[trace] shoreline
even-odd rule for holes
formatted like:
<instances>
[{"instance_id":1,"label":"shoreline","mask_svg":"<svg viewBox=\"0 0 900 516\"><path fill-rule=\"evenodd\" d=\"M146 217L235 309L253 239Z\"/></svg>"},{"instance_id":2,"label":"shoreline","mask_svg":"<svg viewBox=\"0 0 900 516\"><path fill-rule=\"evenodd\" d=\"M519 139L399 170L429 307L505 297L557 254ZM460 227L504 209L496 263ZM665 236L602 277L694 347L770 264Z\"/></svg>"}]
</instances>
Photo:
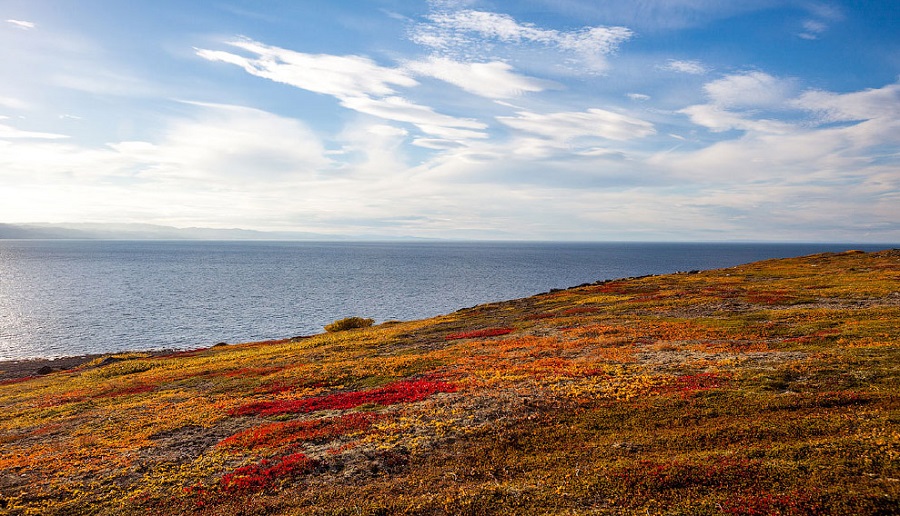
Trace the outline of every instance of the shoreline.
<instances>
[{"instance_id":1,"label":"shoreline","mask_svg":"<svg viewBox=\"0 0 900 516\"><path fill-rule=\"evenodd\" d=\"M49 359L45 358L22 359L16 360L6 360L0 361L0 381L19 379L34 376L40 376L57 372L71 370L92 360L105 356L105 354L94 354L90 355L86 355L63 357Z\"/></svg>"},{"instance_id":2,"label":"shoreline","mask_svg":"<svg viewBox=\"0 0 900 516\"><path fill-rule=\"evenodd\" d=\"M142 353L153 357L166 355L174 353L179 350L168 349L164 350L136 351L132 352L127 351L70 356L51 358L38 358L22 359L0 360L0 382L32 377L43 376L54 373L70 371L99 358L108 357L130 353Z\"/></svg>"}]
</instances>

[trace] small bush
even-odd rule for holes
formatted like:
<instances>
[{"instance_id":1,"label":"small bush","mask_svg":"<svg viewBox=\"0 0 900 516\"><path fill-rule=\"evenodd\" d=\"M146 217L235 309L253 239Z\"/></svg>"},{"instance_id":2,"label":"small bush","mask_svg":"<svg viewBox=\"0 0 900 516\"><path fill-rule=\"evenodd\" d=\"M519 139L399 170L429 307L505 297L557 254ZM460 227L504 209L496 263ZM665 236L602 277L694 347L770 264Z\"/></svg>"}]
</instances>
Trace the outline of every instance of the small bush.
<instances>
[{"instance_id":1,"label":"small bush","mask_svg":"<svg viewBox=\"0 0 900 516\"><path fill-rule=\"evenodd\" d=\"M372 326L374 320L370 318L352 317L337 320L330 324L324 326L324 329L328 332L334 332L343 331L356 328L363 328Z\"/></svg>"}]
</instances>

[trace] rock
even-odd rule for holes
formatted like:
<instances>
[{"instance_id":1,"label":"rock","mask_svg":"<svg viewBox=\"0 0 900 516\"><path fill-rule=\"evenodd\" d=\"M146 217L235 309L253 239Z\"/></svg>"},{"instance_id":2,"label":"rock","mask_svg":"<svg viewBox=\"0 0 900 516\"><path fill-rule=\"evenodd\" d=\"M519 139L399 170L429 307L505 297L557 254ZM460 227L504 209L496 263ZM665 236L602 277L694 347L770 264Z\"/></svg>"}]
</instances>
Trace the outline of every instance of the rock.
<instances>
[{"instance_id":1,"label":"rock","mask_svg":"<svg viewBox=\"0 0 900 516\"><path fill-rule=\"evenodd\" d=\"M95 365L98 366L103 366L123 361L124 359L118 357L108 356L103 358Z\"/></svg>"},{"instance_id":2,"label":"rock","mask_svg":"<svg viewBox=\"0 0 900 516\"><path fill-rule=\"evenodd\" d=\"M46 375L51 373L55 370L53 368L47 365L45 365L37 370L35 374L42 375Z\"/></svg>"}]
</instances>

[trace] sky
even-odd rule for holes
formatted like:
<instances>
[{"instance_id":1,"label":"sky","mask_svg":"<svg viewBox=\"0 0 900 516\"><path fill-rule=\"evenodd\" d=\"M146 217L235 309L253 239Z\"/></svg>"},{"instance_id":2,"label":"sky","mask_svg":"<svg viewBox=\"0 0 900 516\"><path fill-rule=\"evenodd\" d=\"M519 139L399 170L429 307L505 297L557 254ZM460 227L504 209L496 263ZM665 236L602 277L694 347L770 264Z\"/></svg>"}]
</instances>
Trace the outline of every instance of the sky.
<instances>
[{"instance_id":1,"label":"sky","mask_svg":"<svg viewBox=\"0 0 900 516\"><path fill-rule=\"evenodd\" d=\"M173 226L316 232L321 234L464 239L589 241L743 241L900 242L900 2L817 0L431 0L156 0L148 3L111 0L3 0L0 13L0 223L147 223Z\"/></svg>"}]
</instances>

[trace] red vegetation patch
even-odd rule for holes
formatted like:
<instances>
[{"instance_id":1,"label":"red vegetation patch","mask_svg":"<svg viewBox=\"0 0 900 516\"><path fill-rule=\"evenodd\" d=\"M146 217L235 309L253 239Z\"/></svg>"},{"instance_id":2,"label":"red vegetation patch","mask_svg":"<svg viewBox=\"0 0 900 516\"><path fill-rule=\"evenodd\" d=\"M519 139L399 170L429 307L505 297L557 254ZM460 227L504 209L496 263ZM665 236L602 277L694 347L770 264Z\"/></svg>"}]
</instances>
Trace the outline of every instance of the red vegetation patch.
<instances>
[{"instance_id":1,"label":"red vegetation patch","mask_svg":"<svg viewBox=\"0 0 900 516\"><path fill-rule=\"evenodd\" d=\"M640 461L638 465L613 475L624 485L634 492L653 493L673 489L681 489L694 487L731 488L742 486L754 486L762 476L762 464L759 460L737 459L726 457L718 457L707 463L687 463L679 461L666 462Z\"/></svg>"},{"instance_id":2,"label":"red vegetation patch","mask_svg":"<svg viewBox=\"0 0 900 516\"><path fill-rule=\"evenodd\" d=\"M104 398L111 398L142 393L150 392L156 389L156 386L143 384L121 389L116 389L99 394L93 397L97 399Z\"/></svg>"},{"instance_id":3,"label":"red vegetation patch","mask_svg":"<svg viewBox=\"0 0 900 516\"><path fill-rule=\"evenodd\" d=\"M672 383L655 388L653 392L664 393L669 393L676 392L686 396L695 392L709 390L722 387L728 382L730 376L717 373L701 373L692 375L685 375L676 377Z\"/></svg>"},{"instance_id":4,"label":"red vegetation patch","mask_svg":"<svg viewBox=\"0 0 900 516\"><path fill-rule=\"evenodd\" d=\"M61 429L62 425L59 423L54 423L42 426L32 431L31 434L33 436L41 436L54 433Z\"/></svg>"},{"instance_id":5,"label":"red vegetation patch","mask_svg":"<svg viewBox=\"0 0 900 516\"><path fill-rule=\"evenodd\" d=\"M380 418L376 413L352 413L333 418L305 421L282 422L267 424L240 432L225 439L219 443L220 447L235 449L277 448L305 441L324 440L332 439L356 431L362 431L368 429L374 421Z\"/></svg>"},{"instance_id":6,"label":"red vegetation patch","mask_svg":"<svg viewBox=\"0 0 900 516\"><path fill-rule=\"evenodd\" d=\"M286 383L279 381L266 385L255 388L253 392L256 394L278 394L295 390L295 386L289 383Z\"/></svg>"},{"instance_id":7,"label":"red vegetation patch","mask_svg":"<svg viewBox=\"0 0 900 516\"><path fill-rule=\"evenodd\" d=\"M787 305L796 303L799 299L784 290L773 290L771 291L765 291L751 292L747 294L747 301L754 304L777 305Z\"/></svg>"},{"instance_id":8,"label":"red vegetation patch","mask_svg":"<svg viewBox=\"0 0 900 516\"><path fill-rule=\"evenodd\" d=\"M699 290L701 295L727 299L732 299L740 296L743 291L737 288L725 286L708 286Z\"/></svg>"},{"instance_id":9,"label":"red vegetation patch","mask_svg":"<svg viewBox=\"0 0 900 516\"><path fill-rule=\"evenodd\" d=\"M307 398L296 400L286 400L266 401L250 403L232 411L231 415L237 416L250 415L270 416L293 413L306 413L321 410L345 410L368 404L389 405L419 401L439 392L456 392L456 386L447 382L422 379L413 379L395 382L378 388L362 391L341 392L328 395Z\"/></svg>"},{"instance_id":10,"label":"red vegetation patch","mask_svg":"<svg viewBox=\"0 0 900 516\"><path fill-rule=\"evenodd\" d=\"M261 490L273 486L279 480L309 472L315 467L315 462L308 458L302 453L294 453L272 461L264 459L258 463L237 468L234 472L224 475L221 480L220 485L225 492L236 492Z\"/></svg>"},{"instance_id":11,"label":"red vegetation patch","mask_svg":"<svg viewBox=\"0 0 900 516\"><path fill-rule=\"evenodd\" d=\"M472 338L490 337L503 335L511 333L515 330L511 328L487 328L489 329L478 330L467 332L452 333L447 335L444 339L448 340L452 340Z\"/></svg>"},{"instance_id":12,"label":"red vegetation patch","mask_svg":"<svg viewBox=\"0 0 900 516\"><path fill-rule=\"evenodd\" d=\"M625 282L621 281L612 281L600 285L591 289L590 292L595 292L611 294L624 294L628 293L628 286Z\"/></svg>"}]
</instances>

